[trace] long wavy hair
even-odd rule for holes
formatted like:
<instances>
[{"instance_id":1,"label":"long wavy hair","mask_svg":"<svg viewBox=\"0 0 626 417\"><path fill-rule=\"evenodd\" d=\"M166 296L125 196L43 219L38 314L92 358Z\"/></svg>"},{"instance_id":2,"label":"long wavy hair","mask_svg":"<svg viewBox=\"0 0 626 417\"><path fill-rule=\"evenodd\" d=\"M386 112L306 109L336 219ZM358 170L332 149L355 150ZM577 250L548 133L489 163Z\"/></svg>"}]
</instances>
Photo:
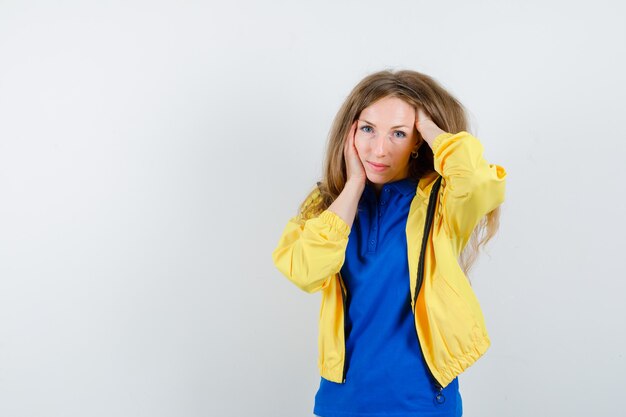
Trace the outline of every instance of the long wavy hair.
<instances>
[{"instance_id":1,"label":"long wavy hair","mask_svg":"<svg viewBox=\"0 0 626 417\"><path fill-rule=\"evenodd\" d=\"M422 107L436 125L446 132L455 133L463 131L469 132L467 112L463 105L430 76L411 70L383 70L369 75L360 81L349 94L336 115L329 133L324 163L323 177L299 207L299 215L305 220L316 216L329 207L342 191L347 180L346 166L343 149L347 134L352 123L359 118L361 111L378 100L387 97L400 98L415 108ZM499 227L500 205L479 221L462 251L458 260L467 277L481 249L496 233ZM433 152L426 141L422 141L417 158L410 158L408 176L416 180L434 172Z\"/></svg>"}]
</instances>

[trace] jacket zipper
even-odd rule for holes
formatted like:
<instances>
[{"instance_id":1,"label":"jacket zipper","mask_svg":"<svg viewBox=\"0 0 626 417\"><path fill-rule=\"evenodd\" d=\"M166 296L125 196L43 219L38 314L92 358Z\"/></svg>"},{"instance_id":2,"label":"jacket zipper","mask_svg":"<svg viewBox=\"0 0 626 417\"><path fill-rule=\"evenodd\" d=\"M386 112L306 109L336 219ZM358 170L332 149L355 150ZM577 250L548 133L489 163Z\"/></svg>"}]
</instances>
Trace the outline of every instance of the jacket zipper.
<instances>
[{"instance_id":1,"label":"jacket zipper","mask_svg":"<svg viewBox=\"0 0 626 417\"><path fill-rule=\"evenodd\" d=\"M345 358L346 350L345 348L347 337L346 333L345 318L347 314L347 288L340 273L339 272L342 300L343 308L344 312L343 317L343 321L344 343L344 357L342 375L342 383L345 383L346 379L347 368L346 363L346 356ZM343 293L345 289L345 294Z\"/></svg>"},{"instance_id":2,"label":"jacket zipper","mask_svg":"<svg viewBox=\"0 0 626 417\"><path fill-rule=\"evenodd\" d=\"M434 216L438 192L442 179L440 175L432 187L429 199L422 242L418 265L417 272L416 287L415 287L413 303L413 311L415 315L415 307L418 294L423 282L425 250L431 226ZM427 368L437 390L435 397L435 401L440 404L445 403L445 397L443 394L443 388L439 382L434 376L426 361L426 368ZM419 342L419 337L416 330L416 334Z\"/></svg>"}]
</instances>

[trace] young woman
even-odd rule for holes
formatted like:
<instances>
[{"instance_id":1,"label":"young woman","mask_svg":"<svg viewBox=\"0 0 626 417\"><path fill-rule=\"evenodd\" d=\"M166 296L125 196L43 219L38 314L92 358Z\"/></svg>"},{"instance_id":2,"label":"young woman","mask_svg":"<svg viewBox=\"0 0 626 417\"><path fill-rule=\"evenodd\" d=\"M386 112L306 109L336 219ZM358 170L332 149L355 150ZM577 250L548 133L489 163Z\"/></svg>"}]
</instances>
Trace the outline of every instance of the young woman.
<instances>
[{"instance_id":1,"label":"young woman","mask_svg":"<svg viewBox=\"0 0 626 417\"><path fill-rule=\"evenodd\" d=\"M310 293L321 291L318 365L321 378L313 412L322 417L431 416L460 416L463 411L457 376L482 356L490 344L481 309L466 275L480 247L493 237L497 230L501 203L505 195L505 168L485 161L481 142L467 131L467 116L464 107L432 78L416 71L381 71L365 77L348 96L336 116L329 137L323 178L302 203L298 214L289 220L272 255L276 267L298 287Z\"/></svg>"}]
</instances>

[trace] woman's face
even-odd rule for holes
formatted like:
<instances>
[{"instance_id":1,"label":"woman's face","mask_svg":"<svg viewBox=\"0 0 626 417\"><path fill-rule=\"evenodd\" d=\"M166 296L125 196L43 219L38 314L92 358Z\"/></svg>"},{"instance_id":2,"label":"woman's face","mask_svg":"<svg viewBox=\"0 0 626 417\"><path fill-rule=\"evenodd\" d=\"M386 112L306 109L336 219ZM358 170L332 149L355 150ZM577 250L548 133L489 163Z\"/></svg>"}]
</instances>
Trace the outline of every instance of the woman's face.
<instances>
[{"instance_id":1,"label":"woman's face","mask_svg":"<svg viewBox=\"0 0 626 417\"><path fill-rule=\"evenodd\" d=\"M362 110L357 123L357 129L355 135L355 145L366 172L367 177L374 185L378 191L385 183L406 178L408 174L410 155L416 147L418 140L418 135L415 126L416 113L414 107L401 99L394 97L384 97Z\"/></svg>"}]
</instances>

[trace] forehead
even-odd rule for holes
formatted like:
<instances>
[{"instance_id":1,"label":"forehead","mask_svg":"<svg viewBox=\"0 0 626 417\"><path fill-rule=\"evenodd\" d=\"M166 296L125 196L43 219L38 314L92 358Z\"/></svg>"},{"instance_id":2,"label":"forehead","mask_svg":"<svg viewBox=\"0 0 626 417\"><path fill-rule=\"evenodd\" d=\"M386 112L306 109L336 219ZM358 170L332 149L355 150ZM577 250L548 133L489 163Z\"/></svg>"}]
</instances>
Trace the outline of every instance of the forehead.
<instances>
[{"instance_id":1,"label":"forehead","mask_svg":"<svg viewBox=\"0 0 626 417\"><path fill-rule=\"evenodd\" d=\"M415 110L413 106L403 100L396 97L383 97L362 110L361 117L371 122L376 123L376 122L394 124L400 122L411 122L415 117Z\"/></svg>"}]
</instances>

